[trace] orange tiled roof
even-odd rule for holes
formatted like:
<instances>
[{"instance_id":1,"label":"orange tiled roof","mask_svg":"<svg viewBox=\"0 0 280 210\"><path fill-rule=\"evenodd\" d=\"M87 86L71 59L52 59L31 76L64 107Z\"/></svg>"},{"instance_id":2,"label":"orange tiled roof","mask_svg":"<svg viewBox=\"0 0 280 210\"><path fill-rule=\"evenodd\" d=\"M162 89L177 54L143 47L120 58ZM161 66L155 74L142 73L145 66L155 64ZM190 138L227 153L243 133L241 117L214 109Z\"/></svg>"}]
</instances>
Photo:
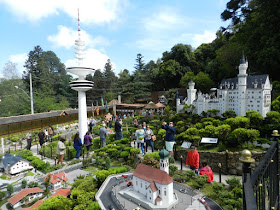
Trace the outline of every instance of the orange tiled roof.
<instances>
[{"instance_id":1,"label":"orange tiled roof","mask_svg":"<svg viewBox=\"0 0 280 210\"><path fill-rule=\"evenodd\" d=\"M148 186L151 188L152 192L154 192L158 190L154 182L153 182Z\"/></svg>"},{"instance_id":2,"label":"orange tiled roof","mask_svg":"<svg viewBox=\"0 0 280 210\"><path fill-rule=\"evenodd\" d=\"M153 168L150 166L141 163L139 164L138 164L133 174L133 176L135 176L142 179L147 181L151 183L152 182L154 181L160 184L169 184L173 182L172 176L171 178L168 173L159 169Z\"/></svg>"},{"instance_id":3,"label":"orange tiled roof","mask_svg":"<svg viewBox=\"0 0 280 210\"><path fill-rule=\"evenodd\" d=\"M69 189L62 189L56 192L56 193L51 196L51 197L55 197L56 196L61 195L65 197L66 197L71 194L71 190Z\"/></svg>"},{"instance_id":4,"label":"orange tiled roof","mask_svg":"<svg viewBox=\"0 0 280 210\"><path fill-rule=\"evenodd\" d=\"M17 203L19 201L24 197L32 193L39 193L44 191L38 187L34 188L29 188L21 190L20 192L8 200L8 202L12 204L13 205Z\"/></svg>"},{"instance_id":5,"label":"orange tiled roof","mask_svg":"<svg viewBox=\"0 0 280 210\"><path fill-rule=\"evenodd\" d=\"M159 196L154 200L157 201L162 201L162 200Z\"/></svg>"},{"instance_id":6,"label":"orange tiled roof","mask_svg":"<svg viewBox=\"0 0 280 210\"><path fill-rule=\"evenodd\" d=\"M67 178L65 173L63 172L61 172L57 174L52 175L54 174L49 173L44 180L45 181L46 181L48 176L50 175L50 183L54 184L59 181L64 181L62 182L68 181L68 178Z\"/></svg>"},{"instance_id":7,"label":"orange tiled roof","mask_svg":"<svg viewBox=\"0 0 280 210\"><path fill-rule=\"evenodd\" d=\"M167 107L159 102L155 105L160 108L164 108Z\"/></svg>"}]
</instances>

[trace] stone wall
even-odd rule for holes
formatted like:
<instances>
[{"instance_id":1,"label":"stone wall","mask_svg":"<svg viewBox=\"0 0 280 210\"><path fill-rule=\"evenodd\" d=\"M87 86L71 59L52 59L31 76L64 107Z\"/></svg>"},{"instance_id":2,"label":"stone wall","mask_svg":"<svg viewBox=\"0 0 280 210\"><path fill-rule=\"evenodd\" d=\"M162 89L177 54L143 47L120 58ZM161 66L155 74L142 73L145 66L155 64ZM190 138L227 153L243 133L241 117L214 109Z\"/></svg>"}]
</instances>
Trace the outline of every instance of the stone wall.
<instances>
[{"instance_id":1,"label":"stone wall","mask_svg":"<svg viewBox=\"0 0 280 210\"><path fill-rule=\"evenodd\" d=\"M242 164L239 159L241 156L241 152L199 152L200 158L200 168L202 167L201 164L205 160L215 173L219 173L219 169L218 165L220 162L222 166L221 168L223 173L227 172L228 174L235 175L242 175ZM254 152L253 150L252 154L252 158L254 158L256 162L251 165L253 171L255 168L257 164L258 166L258 164L265 154L265 152ZM177 160L181 160L181 154L183 158L183 164L185 164L186 160L187 152L190 150L184 149L177 151L176 154L175 159Z\"/></svg>"}]
</instances>

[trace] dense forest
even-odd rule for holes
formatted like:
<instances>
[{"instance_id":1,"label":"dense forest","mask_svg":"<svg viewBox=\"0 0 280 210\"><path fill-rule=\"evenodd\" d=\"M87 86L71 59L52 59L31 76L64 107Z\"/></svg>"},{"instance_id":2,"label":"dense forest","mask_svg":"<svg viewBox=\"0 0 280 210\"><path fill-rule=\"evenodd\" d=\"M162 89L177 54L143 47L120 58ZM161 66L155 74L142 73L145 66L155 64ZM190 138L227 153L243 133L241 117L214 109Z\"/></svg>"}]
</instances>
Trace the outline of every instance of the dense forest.
<instances>
[{"instance_id":1,"label":"dense forest","mask_svg":"<svg viewBox=\"0 0 280 210\"><path fill-rule=\"evenodd\" d=\"M273 83L272 108L278 111L280 107L280 98L276 98L280 95L280 76L279 72L280 60L280 28L279 24L280 18L280 1L246 0L230 0L221 16L224 21L230 20L229 27L221 28L217 31L215 40L210 43L201 45L195 49L188 45L188 40L182 40L168 51L164 52L158 60L145 61L144 56L140 53L136 55L134 69L124 69L116 76L109 59L103 69L97 69L93 75L87 75L86 79L94 82L94 88L87 92L87 105L96 104L102 98L108 102L121 94L124 102L132 103L140 99L149 100L152 91L168 91L173 98L176 88L182 87L187 88L188 82L192 79L196 84L196 88L205 94L213 87L217 87L222 79L234 77L238 74L238 67L242 53L244 53L249 63L248 74L268 74ZM36 46L30 52L24 66L26 70L20 79L16 75L16 64L8 62L2 71L3 77L0 82L0 117L30 113L30 100L25 93L13 87L17 86L29 93L29 74L32 74L35 113L77 107L77 92L70 89L69 83L73 78L66 74L65 66L53 51L44 51L40 46Z\"/></svg>"}]
</instances>

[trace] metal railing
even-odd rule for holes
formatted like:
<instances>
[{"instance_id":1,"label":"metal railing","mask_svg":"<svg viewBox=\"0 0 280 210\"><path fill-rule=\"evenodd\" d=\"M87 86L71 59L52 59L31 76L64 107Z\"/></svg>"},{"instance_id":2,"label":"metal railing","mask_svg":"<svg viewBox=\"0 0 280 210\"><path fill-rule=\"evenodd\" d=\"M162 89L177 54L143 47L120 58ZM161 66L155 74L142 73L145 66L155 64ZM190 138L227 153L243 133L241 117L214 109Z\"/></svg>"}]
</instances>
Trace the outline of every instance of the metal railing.
<instances>
[{"instance_id":1,"label":"metal railing","mask_svg":"<svg viewBox=\"0 0 280 210\"><path fill-rule=\"evenodd\" d=\"M259 210L271 209L278 210L279 208L279 186L278 157L278 152L279 148L278 139L278 131L274 130L272 135L274 138L274 142L273 142L263 158L260 162L257 167L253 173L251 173L251 163L255 162L251 157L251 153L247 150L243 150L240 160L243 164L242 182L243 186L243 209L248 210L254 209Z\"/></svg>"}]
</instances>

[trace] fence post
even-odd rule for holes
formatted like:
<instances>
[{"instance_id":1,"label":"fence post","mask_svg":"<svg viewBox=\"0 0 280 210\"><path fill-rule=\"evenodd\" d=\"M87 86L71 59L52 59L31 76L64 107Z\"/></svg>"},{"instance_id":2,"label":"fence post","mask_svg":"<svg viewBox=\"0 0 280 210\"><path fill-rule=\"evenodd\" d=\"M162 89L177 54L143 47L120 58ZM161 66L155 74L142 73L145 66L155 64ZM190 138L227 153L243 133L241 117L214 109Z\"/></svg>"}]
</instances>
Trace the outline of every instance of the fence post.
<instances>
[{"instance_id":1,"label":"fence post","mask_svg":"<svg viewBox=\"0 0 280 210\"><path fill-rule=\"evenodd\" d=\"M183 156L181 154L180 158L181 160L181 172L183 169Z\"/></svg>"},{"instance_id":2,"label":"fence post","mask_svg":"<svg viewBox=\"0 0 280 210\"><path fill-rule=\"evenodd\" d=\"M251 173L251 163L253 163L256 161L252 158L251 157L251 153L250 151L245 149L241 153L241 157L238 159L243 163L242 172L242 176L243 194L243 209L246 210L246 200L245 191L244 187L247 181L249 175L250 177Z\"/></svg>"},{"instance_id":3,"label":"fence post","mask_svg":"<svg viewBox=\"0 0 280 210\"><path fill-rule=\"evenodd\" d=\"M275 194L276 194L278 198L279 196L279 165L278 167L279 163L278 165L279 161L279 155L278 157L279 147L278 139L279 137L278 130L273 130L272 137L273 135L273 139L276 143L276 159L277 163L275 164L277 173L277 178L275 190L276 190ZM279 203L279 198L278 201Z\"/></svg>"},{"instance_id":4,"label":"fence post","mask_svg":"<svg viewBox=\"0 0 280 210\"><path fill-rule=\"evenodd\" d=\"M221 167L222 167L221 163L218 163L219 171L219 183L221 183Z\"/></svg>"}]
</instances>

